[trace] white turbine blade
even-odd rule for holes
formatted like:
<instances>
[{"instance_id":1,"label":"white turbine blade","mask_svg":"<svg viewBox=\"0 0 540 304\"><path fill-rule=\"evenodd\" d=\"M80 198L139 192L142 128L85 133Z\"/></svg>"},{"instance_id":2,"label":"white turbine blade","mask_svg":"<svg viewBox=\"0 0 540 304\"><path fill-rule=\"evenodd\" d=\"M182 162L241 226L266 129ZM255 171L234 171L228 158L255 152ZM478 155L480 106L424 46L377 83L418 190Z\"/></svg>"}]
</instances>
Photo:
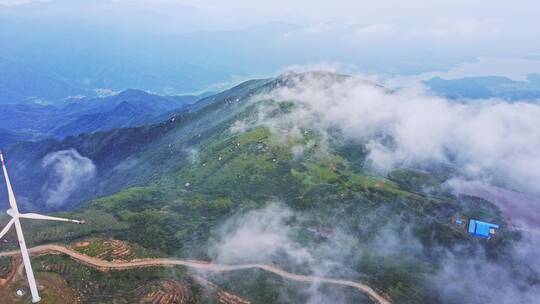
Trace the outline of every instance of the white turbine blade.
<instances>
[{"instance_id":1,"label":"white turbine blade","mask_svg":"<svg viewBox=\"0 0 540 304\"><path fill-rule=\"evenodd\" d=\"M19 217L22 218L33 219L46 220L57 221L68 222L72 222L76 223L81 224L84 222L82 221L72 219L68 219L56 217L49 216L33 213L22 213L24 214L19 214Z\"/></svg>"},{"instance_id":2,"label":"white turbine blade","mask_svg":"<svg viewBox=\"0 0 540 304\"><path fill-rule=\"evenodd\" d=\"M12 218L8 223L2 230L0 233L0 239L6 234L14 223L15 219Z\"/></svg>"},{"instance_id":3,"label":"white turbine blade","mask_svg":"<svg viewBox=\"0 0 540 304\"><path fill-rule=\"evenodd\" d=\"M41 300L33 272L31 264L29 255L25 241L20 222L18 218L14 218L14 221L23 260L23 262L27 277L31 293L32 299L32 303L36 303Z\"/></svg>"},{"instance_id":4,"label":"white turbine blade","mask_svg":"<svg viewBox=\"0 0 540 304\"><path fill-rule=\"evenodd\" d=\"M0 237L4 235L14 223L17 235L21 251L23 262L27 277L32 298L32 303L36 303L41 300L33 272L32 268L21 225L18 216L18 210L15 197L12 189L9 177L7 171L2 151L0 149L0 160L2 164L3 171L6 183L8 193L9 201L12 210L8 210L8 214L10 214L13 218L3 230L0 234Z\"/></svg>"},{"instance_id":5,"label":"white turbine blade","mask_svg":"<svg viewBox=\"0 0 540 304\"><path fill-rule=\"evenodd\" d=\"M8 194L9 202L12 209L18 214L18 210L16 201L15 196L12 189L9 177L5 163L4 157L2 152L0 149L0 160L2 164L3 171L6 183Z\"/></svg>"}]
</instances>

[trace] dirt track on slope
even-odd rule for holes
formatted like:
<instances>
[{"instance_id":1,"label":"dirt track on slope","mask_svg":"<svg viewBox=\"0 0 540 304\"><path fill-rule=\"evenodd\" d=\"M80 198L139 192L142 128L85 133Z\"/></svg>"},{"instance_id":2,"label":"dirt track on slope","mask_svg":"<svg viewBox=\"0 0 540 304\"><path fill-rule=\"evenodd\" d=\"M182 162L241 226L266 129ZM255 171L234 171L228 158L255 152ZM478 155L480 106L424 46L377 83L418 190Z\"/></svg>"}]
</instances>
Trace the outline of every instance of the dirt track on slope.
<instances>
[{"instance_id":1,"label":"dirt track on slope","mask_svg":"<svg viewBox=\"0 0 540 304\"><path fill-rule=\"evenodd\" d=\"M134 260L127 262L111 262L92 257L85 255L63 246L57 245L43 245L28 249L31 254L63 253L82 263L102 270L117 269L130 269L143 267L162 266L182 266L208 272L225 272L248 269L260 269L277 275L289 280L300 282L330 284L351 287L367 295L373 302L381 304L390 304L392 303L388 298L367 285L363 283L346 280L314 276L294 274L283 270L275 266L264 264L249 264L231 265L219 264L196 260L166 259L144 259ZM0 256L15 256L21 253L17 249L16 251L0 252Z\"/></svg>"}]
</instances>

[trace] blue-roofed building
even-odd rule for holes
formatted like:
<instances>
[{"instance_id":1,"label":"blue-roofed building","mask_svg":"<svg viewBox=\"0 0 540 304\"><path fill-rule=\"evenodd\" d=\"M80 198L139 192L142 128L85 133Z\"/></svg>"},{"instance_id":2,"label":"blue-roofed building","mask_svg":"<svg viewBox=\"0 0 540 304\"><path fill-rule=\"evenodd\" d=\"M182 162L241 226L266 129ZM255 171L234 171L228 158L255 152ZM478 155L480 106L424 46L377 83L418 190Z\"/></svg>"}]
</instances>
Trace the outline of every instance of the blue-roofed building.
<instances>
[{"instance_id":1,"label":"blue-roofed building","mask_svg":"<svg viewBox=\"0 0 540 304\"><path fill-rule=\"evenodd\" d=\"M485 222L472 219L469 222L468 232L471 235L484 238L489 238L494 234L495 234L497 229L499 229L499 226L495 224Z\"/></svg>"}]
</instances>

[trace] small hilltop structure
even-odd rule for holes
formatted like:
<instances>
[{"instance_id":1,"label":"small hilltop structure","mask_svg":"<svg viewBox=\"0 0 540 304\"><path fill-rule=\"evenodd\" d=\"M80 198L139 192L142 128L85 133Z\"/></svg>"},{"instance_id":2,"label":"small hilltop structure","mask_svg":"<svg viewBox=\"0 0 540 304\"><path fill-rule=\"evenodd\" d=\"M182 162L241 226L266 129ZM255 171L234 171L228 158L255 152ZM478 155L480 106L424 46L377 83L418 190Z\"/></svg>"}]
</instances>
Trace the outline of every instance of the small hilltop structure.
<instances>
[{"instance_id":1,"label":"small hilltop structure","mask_svg":"<svg viewBox=\"0 0 540 304\"><path fill-rule=\"evenodd\" d=\"M451 220L454 225L461 227L461 229L466 230L470 236L482 238L489 239L496 235L497 231L500 227L500 226L496 224L478 220L476 219L468 219L459 215L454 215Z\"/></svg>"},{"instance_id":2,"label":"small hilltop structure","mask_svg":"<svg viewBox=\"0 0 540 304\"><path fill-rule=\"evenodd\" d=\"M469 235L482 238L488 239L495 235L498 229L499 229L499 225L473 219L470 219L469 222L468 227L468 231Z\"/></svg>"}]
</instances>

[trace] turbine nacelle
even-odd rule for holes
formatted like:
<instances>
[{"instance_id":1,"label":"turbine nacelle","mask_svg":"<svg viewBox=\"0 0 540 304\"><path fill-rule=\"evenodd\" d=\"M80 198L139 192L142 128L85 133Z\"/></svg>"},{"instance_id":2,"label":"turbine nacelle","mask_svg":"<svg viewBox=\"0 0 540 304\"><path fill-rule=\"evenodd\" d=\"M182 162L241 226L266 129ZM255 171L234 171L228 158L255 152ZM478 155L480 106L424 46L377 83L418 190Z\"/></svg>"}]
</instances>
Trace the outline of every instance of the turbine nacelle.
<instances>
[{"instance_id":1,"label":"turbine nacelle","mask_svg":"<svg viewBox=\"0 0 540 304\"><path fill-rule=\"evenodd\" d=\"M12 209L8 209L7 211L6 209L6 213L13 218L14 218L19 216L18 212L16 212Z\"/></svg>"}]
</instances>

